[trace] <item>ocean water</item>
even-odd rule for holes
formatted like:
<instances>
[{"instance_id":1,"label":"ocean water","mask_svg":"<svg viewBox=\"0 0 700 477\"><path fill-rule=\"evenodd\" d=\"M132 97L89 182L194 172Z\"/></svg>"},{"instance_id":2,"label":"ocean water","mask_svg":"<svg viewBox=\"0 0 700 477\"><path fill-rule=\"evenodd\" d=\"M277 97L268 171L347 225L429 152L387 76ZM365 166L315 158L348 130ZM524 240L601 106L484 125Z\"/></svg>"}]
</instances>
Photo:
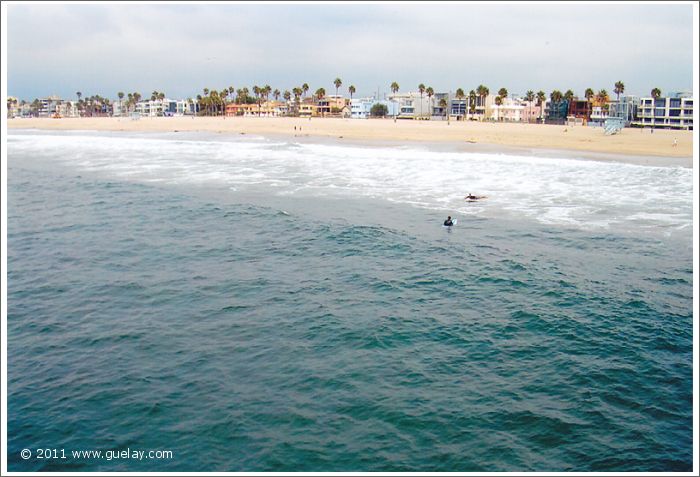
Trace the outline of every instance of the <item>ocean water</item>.
<instances>
[{"instance_id":1,"label":"ocean water","mask_svg":"<svg viewBox=\"0 0 700 477\"><path fill-rule=\"evenodd\" d=\"M688 169L503 154L437 151L424 147L366 147L193 133L147 134L15 131L8 138L8 470L13 471L576 471L692 471L692 171ZM79 458L70 453L82 450L121 451L172 451L170 459ZM489 196L484 202L464 203L467 192ZM448 214L460 220L452 229L440 226ZM37 458L39 448L59 458Z\"/></svg>"}]
</instances>

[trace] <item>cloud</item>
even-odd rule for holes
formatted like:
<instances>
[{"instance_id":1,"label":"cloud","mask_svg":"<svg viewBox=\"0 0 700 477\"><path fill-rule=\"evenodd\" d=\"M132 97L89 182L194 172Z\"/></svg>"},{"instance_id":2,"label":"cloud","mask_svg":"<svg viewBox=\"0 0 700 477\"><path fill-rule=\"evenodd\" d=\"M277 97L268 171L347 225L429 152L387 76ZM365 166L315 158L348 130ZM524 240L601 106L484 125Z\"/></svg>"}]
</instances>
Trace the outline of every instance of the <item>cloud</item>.
<instances>
[{"instance_id":1,"label":"cloud","mask_svg":"<svg viewBox=\"0 0 700 477\"><path fill-rule=\"evenodd\" d=\"M645 94L655 85L676 90L692 86L692 9L691 5L617 4L389 4L288 4L153 4L85 5L13 4L8 6L8 93L28 98L56 93L70 95L80 88L91 94L115 96L117 91L151 91L155 89L180 97L196 95L203 87L248 86L267 83L284 91L304 82L333 91L332 80L340 75L346 87L353 82L361 95L380 89L387 90L389 82L398 81L403 90L414 89L420 81L439 90L470 89L483 82L493 89L504 86L511 91L571 89L581 94L586 87L611 89L614 82L621 79L628 85L627 91Z\"/></svg>"}]
</instances>

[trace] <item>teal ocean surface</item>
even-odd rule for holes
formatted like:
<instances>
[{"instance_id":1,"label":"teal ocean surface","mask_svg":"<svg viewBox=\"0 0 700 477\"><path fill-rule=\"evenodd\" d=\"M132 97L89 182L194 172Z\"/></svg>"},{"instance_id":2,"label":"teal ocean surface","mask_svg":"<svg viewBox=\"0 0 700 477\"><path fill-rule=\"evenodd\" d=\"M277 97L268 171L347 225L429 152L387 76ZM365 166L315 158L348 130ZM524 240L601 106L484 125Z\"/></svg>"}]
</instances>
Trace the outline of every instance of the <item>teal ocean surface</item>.
<instances>
[{"instance_id":1,"label":"teal ocean surface","mask_svg":"<svg viewBox=\"0 0 700 477\"><path fill-rule=\"evenodd\" d=\"M692 169L502 154L437 151L415 147L364 147L186 133L146 134L17 131L8 136L7 325L8 355L8 471L436 471L530 471L663 472L692 470L692 220ZM72 451L171 451L164 459L74 457ZM484 202L464 203L468 192L489 196ZM440 226L448 214L460 220L451 230ZM58 450L40 460L37 449Z\"/></svg>"}]
</instances>

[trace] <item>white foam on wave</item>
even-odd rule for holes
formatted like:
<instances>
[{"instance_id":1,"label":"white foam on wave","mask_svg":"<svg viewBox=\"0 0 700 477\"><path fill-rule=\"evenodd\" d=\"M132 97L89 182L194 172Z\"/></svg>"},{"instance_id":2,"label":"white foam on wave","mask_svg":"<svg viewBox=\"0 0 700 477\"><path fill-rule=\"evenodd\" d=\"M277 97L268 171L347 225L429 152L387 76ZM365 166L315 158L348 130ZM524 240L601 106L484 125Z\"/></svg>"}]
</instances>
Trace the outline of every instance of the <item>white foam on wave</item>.
<instances>
[{"instance_id":1,"label":"white foam on wave","mask_svg":"<svg viewBox=\"0 0 700 477\"><path fill-rule=\"evenodd\" d=\"M692 223L692 169L677 167L655 167L618 163L489 153L437 152L418 147L365 147L322 144L303 144L248 137L240 140L187 140L118 136L43 134L9 135L7 151L29 153L60 161L85 170L96 171L132 180L170 183L223 184L236 192L250 187L268 188L270 193L289 196L356 196L381 198L395 202L471 215L507 215L531 218L543 223L592 228L669 226L681 229ZM467 204L462 198L468 193L488 196L487 200Z\"/></svg>"}]
</instances>

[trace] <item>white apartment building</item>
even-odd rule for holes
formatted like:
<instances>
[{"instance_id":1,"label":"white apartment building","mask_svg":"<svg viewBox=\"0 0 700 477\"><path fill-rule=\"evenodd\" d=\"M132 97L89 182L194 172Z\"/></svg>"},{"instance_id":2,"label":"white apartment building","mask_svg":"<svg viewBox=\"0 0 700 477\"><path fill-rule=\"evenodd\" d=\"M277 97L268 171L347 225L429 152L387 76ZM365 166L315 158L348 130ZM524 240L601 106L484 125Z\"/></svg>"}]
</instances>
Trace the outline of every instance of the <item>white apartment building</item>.
<instances>
[{"instance_id":1,"label":"white apartment building","mask_svg":"<svg viewBox=\"0 0 700 477\"><path fill-rule=\"evenodd\" d=\"M371 115L371 108L376 104L382 104L386 106L388 111L387 116L392 117L396 114L398 114L398 105L396 101L386 100L378 100L373 97L371 98L353 98L350 104L351 118L356 119L368 119Z\"/></svg>"},{"instance_id":2,"label":"white apartment building","mask_svg":"<svg viewBox=\"0 0 700 477\"><path fill-rule=\"evenodd\" d=\"M196 106L188 100L175 100L166 98L161 100L159 99L153 100L149 99L140 101L133 107L133 114L145 117L180 116L194 114ZM129 114L127 107L126 102L115 101L114 106L114 116L125 116Z\"/></svg>"},{"instance_id":3,"label":"white apartment building","mask_svg":"<svg viewBox=\"0 0 700 477\"><path fill-rule=\"evenodd\" d=\"M489 119L496 121L511 122L520 122L524 120L526 104L518 98L504 98L501 105L495 104L495 103L490 106L490 114Z\"/></svg>"},{"instance_id":4,"label":"white apartment building","mask_svg":"<svg viewBox=\"0 0 700 477\"><path fill-rule=\"evenodd\" d=\"M637 119L632 124L636 126L661 128L682 129L693 130L693 98L680 95L666 97L654 98L649 97L641 98L639 106L637 110Z\"/></svg>"}]
</instances>

